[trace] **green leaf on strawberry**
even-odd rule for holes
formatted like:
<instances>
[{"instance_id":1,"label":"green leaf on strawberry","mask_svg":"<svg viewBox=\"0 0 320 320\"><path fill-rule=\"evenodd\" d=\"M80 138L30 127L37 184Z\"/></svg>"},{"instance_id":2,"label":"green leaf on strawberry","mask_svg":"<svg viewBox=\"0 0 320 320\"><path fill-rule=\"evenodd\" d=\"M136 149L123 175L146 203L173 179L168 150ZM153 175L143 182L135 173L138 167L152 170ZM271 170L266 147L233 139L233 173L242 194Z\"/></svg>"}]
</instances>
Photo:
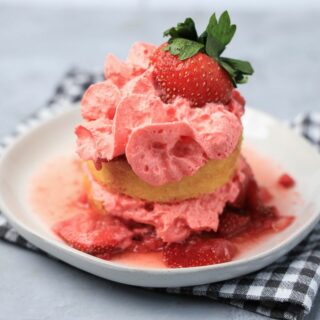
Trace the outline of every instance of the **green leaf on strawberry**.
<instances>
[{"instance_id":1,"label":"green leaf on strawberry","mask_svg":"<svg viewBox=\"0 0 320 320\"><path fill-rule=\"evenodd\" d=\"M169 29L164 32L164 37L171 36L169 37L176 38L182 38L190 40L197 41L198 37L194 22L192 18L186 18L186 20L182 23L178 23L176 27L173 27Z\"/></svg>"},{"instance_id":2,"label":"green leaf on strawberry","mask_svg":"<svg viewBox=\"0 0 320 320\"><path fill-rule=\"evenodd\" d=\"M209 23L206 29L207 35L206 50L207 54L214 58L218 58L225 49L227 44L229 44L232 39L234 35L236 30L236 26L231 24L230 18L228 13L226 10L220 17L218 22L215 13L210 17Z\"/></svg>"},{"instance_id":3,"label":"green leaf on strawberry","mask_svg":"<svg viewBox=\"0 0 320 320\"><path fill-rule=\"evenodd\" d=\"M176 38L163 50L168 51L175 55L178 55L180 60L182 61L190 57L191 57L200 51L204 46L203 44L190 40L182 38Z\"/></svg>"},{"instance_id":4,"label":"green leaf on strawberry","mask_svg":"<svg viewBox=\"0 0 320 320\"><path fill-rule=\"evenodd\" d=\"M236 25L232 24L228 12L224 11L218 20L214 12L210 18L208 25L203 33L199 37L196 30L194 21L190 18L187 18L184 22L180 23L164 32L164 36L169 37L168 44L164 49L174 55L178 56L181 61L188 59L200 52L208 55L220 65L229 75L234 86L247 82L248 76L253 74L254 70L249 62L241 60L223 57L221 55L231 41L236 31Z\"/></svg>"},{"instance_id":5,"label":"green leaf on strawberry","mask_svg":"<svg viewBox=\"0 0 320 320\"><path fill-rule=\"evenodd\" d=\"M220 65L228 72L232 79L234 83L237 83L242 84L247 82L248 76L248 75L252 75L254 71L250 63L246 61L235 59L221 57L219 60Z\"/></svg>"}]
</instances>

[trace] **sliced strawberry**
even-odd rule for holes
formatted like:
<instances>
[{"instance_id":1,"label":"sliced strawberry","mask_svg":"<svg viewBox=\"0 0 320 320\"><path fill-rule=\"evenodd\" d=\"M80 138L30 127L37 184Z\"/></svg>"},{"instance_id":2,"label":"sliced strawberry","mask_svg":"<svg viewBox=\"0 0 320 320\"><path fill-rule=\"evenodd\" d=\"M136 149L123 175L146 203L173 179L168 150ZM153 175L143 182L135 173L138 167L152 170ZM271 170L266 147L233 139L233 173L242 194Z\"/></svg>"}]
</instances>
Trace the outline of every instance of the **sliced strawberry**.
<instances>
[{"instance_id":1,"label":"sliced strawberry","mask_svg":"<svg viewBox=\"0 0 320 320\"><path fill-rule=\"evenodd\" d=\"M61 222L57 223L53 228L54 232L58 235L68 244L74 248L93 255L106 255L121 251L128 247L131 243L132 232L127 229L120 221L107 216L98 215L98 214L89 213L87 214L80 214Z\"/></svg>"},{"instance_id":2,"label":"sliced strawberry","mask_svg":"<svg viewBox=\"0 0 320 320\"><path fill-rule=\"evenodd\" d=\"M260 189L257 183L253 177L250 177L250 178L243 182L243 184L237 199L230 205L234 208L240 209L251 214L252 213L254 213L260 209L263 205L260 192ZM250 171L250 175L252 176L252 174Z\"/></svg>"},{"instance_id":3,"label":"sliced strawberry","mask_svg":"<svg viewBox=\"0 0 320 320\"><path fill-rule=\"evenodd\" d=\"M251 220L250 233L253 234L258 234L264 231L271 230L273 229L273 223L279 218L279 214L278 209L274 206L265 206L261 205L257 210L250 212L252 218Z\"/></svg>"},{"instance_id":4,"label":"sliced strawberry","mask_svg":"<svg viewBox=\"0 0 320 320\"><path fill-rule=\"evenodd\" d=\"M219 235L226 238L230 238L237 235L245 230L248 225L249 225L250 221L250 217L246 215L238 214L234 212L230 211L225 211L220 217L218 232Z\"/></svg>"},{"instance_id":5,"label":"sliced strawberry","mask_svg":"<svg viewBox=\"0 0 320 320\"><path fill-rule=\"evenodd\" d=\"M154 235L156 234L149 234L151 235L146 235L143 237L139 239L134 239L132 245L130 249L132 252L143 253L151 252L160 251L162 250L164 246L164 242L159 238Z\"/></svg>"},{"instance_id":6,"label":"sliced strawberry","mask_svg":"<svg viewBox=\"0 0 320 320\"><path fill-rule=\"evenodd\" d=\"M163 251L164 260L167 266L173 268L194 267L198 266L202 266L221 263L229 261L234 257L237 251L236 246L229 241L228 240L216 238L217 239L208 239L194 238L183 243L174 243L167 245Z\"/></svg>"},{"instance_id":7,"label":"sliced strawberry","mask_svg":"<svg viewBox=\"0 0 320 320\"><path fill-rule=\"evenodd\" d=\"M251 211L255 211L259 209L261 207L262 203L260 196L259 189L259 188L256 181L253 179L251 179L248 183L246 191L246 193L245 208L250 210Z\"/></svg>"},{"instance_id":8,"label":"sliced strawberry","mask_svg":"<svg viewBox=\"0 0 320 320\"><path fill-rule=\"evenodd\" d=\"M136 225L132 230L133 234L132 241L133 239L132 244L129 250L133 252L144 253L157 251L161 251L164 247L164 243L161 239L157 237L154 228L148 225Z\"/></svg>"},{"instance_id":9,"label":"sliced strawberry","mask_svg":"<svg viewBox=\"0 0 320 320\"><path fill-rule=\"evenodd\" d=\"M190 100L193 107L200 107L209 102L213 102L227 104L230 100L232 92L233 86L232 82L228 74L214 59L203 53L199 53L186 60L182 61L176 56L167 51L162 50L168 45L163 43L155 52L151 60L154 70L153 74L156 85L161 89L162 99L166 102L172 101L176 96L180 96Z\"/></svg>"},{"instance_id":10,"label":"sliced strawberry","mask_svg":"<svg viewBox=\"0 0 320 320\"><path fill-rule=\"evenodd\" d=\"M292 188L295 184L295 180L289 175L285 173L286 174L281 175L278 180L278 184L282 187L287 189Z\"/></svg>"}]
</instances>

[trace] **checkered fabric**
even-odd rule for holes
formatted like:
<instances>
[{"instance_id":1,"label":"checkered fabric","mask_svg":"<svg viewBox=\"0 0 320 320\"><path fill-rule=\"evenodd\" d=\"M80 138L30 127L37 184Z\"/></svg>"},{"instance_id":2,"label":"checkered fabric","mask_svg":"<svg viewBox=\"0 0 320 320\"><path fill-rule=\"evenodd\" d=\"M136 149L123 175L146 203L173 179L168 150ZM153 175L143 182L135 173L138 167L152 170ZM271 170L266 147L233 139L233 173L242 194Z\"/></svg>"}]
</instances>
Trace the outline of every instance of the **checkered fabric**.
<instances>
[{"instance_id":1,"label":"checkered fabric","mask_svg":"<svg viewBox=\"0 0 320 320\"><path fill-rule=\"evenodd\" d=\"M262 270L239 278L222 282L192 287L160 289L173 294L181 294L206 297L274 318L283 319L302 319L310 310L320 284L320 223L309 236L288 254ZM57 88L53 97L44 108L40 109L18 125L14 133L10 136L4 139L0 147L0 151L13 141L16 136L24 132L44 119L64 110L74 103L79 101L84 90L93 82L100 81L103 77L72 69L66 75L61 83ZM294 130L300 133L320 150L320 113L300 114L291 124ZM4 215L0 213L0 238L14 244L34 250L40 251L17 234L13 228L9 225Z\"/></svg>"}]
</instances>

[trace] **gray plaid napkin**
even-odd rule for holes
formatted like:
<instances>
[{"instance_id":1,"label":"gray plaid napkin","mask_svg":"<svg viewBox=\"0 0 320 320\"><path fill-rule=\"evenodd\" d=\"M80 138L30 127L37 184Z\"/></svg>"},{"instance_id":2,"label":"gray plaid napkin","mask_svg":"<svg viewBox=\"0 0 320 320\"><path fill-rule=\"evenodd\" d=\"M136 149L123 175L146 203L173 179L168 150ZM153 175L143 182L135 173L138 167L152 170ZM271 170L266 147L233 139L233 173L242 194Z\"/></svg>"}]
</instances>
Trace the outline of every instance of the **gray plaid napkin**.
<instances>
[{"instance_id":1,"label":"gray plaid napkin","mask_svg":"<svg viewBox=\"0 0 320 320\"><path fill-rule=\"evenodd\" d=\"M312 233L291 252L271 265L257 272L235 279L217 283L191 287L160 289L169 293L202 296L216 300L254 312L275 318L284 319L302 319L310 310L320 284L320 225L319 223ZM78 102L81 98L83 91L93 82L100 81L103 77L72 69L66 75L46 107L42 108L18 125L15 132L11 136L6 138L0 146L0 151L13 141L14 137L25 131L30 127L40 122L44 118L49 117L71 105L70 102ZM320 149L320 113L299 115L292 123L292 127ZM9 225L4 215L0 213L0 239L34 250L40 251L16 233L14 229Z\"/></svg>"}]
</instances>

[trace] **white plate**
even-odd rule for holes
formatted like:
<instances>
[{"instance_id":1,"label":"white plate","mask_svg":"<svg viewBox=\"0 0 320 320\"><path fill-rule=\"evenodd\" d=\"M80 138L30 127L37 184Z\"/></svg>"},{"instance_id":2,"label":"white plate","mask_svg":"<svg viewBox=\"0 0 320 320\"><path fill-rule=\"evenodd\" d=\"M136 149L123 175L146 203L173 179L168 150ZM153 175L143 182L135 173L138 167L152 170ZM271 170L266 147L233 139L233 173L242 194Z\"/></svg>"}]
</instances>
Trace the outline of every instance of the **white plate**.
<instances>
[{"instance_id":1,"label":"white plate","mask_svg":"<svg viewBox=\"0 0 320 320\"><path fill-rule=\"evenodd\" d=\"M303 201L292 213L296 216L294 223L282 232L267 239L233 261L223 264L200 267L177 269L152 269L132 267L102 260L73 249L62 242L47 228L43 225L32 211L27 200L28 188L31 176L39 165L54 155L73 150L74 146L74 136L73 131L74 125L80 121L78 107L66 112L46 121L25 133L6 151L0 162L0 205L9 220L19 233L36 246L71 265L101 277L126 284L153 287L167 287L195 285L225 280L255 271L273 262L286 253L301 241L312 229L319 220L320 204L320 156L306 141L271 117L248 107L244 118L245 136L245 141L254 147L257 151L269 156L291 173L297 181L298 190L302 197Z\"/></svg>"}]
</instances>

